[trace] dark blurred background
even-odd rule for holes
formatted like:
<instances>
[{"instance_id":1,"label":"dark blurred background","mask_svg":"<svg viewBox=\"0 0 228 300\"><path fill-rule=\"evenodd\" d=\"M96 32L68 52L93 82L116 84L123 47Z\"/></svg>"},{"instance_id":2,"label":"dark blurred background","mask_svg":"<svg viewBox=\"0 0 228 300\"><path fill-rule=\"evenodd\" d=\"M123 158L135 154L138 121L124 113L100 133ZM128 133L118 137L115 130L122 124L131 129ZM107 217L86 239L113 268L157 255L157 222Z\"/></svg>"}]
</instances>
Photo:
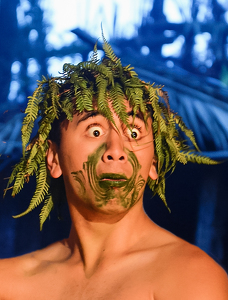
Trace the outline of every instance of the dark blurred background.
<instances>
[{"instance_id":1,"label":"dark blurred background","mask_svg":"<svg viewBox=\"0 0 228 300\"><path fill-rule=\"evenodd\" d=\"M142 79L162 85L169 92L171 107L181 114L188 126L193 129L198 143L202 152L223 163L215 166L205 166L192 164L178 165L174 174L167 176L167 202L172 211L171 215L158 197L153 197L148 189L145 194L145 210L155 222L190 242L199 246L215 259L228 271L228 59L228 2L224 0L153 0L117 1L67 0L63 1L43 0L0 0L0 163L0 189L2 194L13 166L21 156L20 128L27 99L36 86L36 82L43 75L56 75L61 69L64 62L77 63L88 58L97 39L101 58L103 54L101 47L101 22L106 37L124 64L132 64ZM27 208L34 189L33 179L17 197L11 198L9 191L5 198L0 199L0 258L18 255L41 248L68 235L70 224L69 216L66 204L56 208L44 225L43 231L39 232L39 207L30 214L19 219L13 219L12 215L20 213Z\"/></svg>"}]
</instances>

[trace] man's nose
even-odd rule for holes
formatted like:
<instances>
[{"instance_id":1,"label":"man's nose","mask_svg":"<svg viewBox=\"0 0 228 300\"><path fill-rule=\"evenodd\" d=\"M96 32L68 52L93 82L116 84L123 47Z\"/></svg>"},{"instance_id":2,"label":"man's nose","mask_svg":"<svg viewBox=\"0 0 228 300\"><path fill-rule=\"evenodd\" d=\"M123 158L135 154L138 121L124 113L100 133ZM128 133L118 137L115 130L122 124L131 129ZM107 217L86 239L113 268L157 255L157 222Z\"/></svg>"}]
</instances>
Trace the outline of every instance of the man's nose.
<instances>
[{"instance_id":1,"label":"man's nose","mask_svg":"<svg viewBox=\"0 0 228 300\"><path fill-rule=\"evenodd\" d=\"M106 145L106 149L104 153L102 158L104 162L119 161L123 162L127 161L127 155L125 151L124 150L124 145L123 138L120 133L116 131L117 130L113 128L110 132L107 139Z\"/></svg>"}]
</instances>

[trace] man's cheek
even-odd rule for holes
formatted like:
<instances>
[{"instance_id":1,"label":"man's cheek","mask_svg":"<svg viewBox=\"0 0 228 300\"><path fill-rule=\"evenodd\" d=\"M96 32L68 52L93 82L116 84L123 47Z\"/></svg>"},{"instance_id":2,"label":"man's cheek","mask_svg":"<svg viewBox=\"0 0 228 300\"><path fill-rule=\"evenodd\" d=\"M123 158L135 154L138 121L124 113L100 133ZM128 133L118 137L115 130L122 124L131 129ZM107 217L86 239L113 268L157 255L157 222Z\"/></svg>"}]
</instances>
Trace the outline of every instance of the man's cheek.
<instances>
[{"instance_id":1,"label":"man's cheek","mask_svg":"<svg viewBox=\"0 0 228 300\"><path fill-rule=\"evenodd\" d=\"M80 188L79 189L79 193L81 194L78 196L85 196L86 190L86 183L84 173L81 169L80 171L73 172L71 173L76 183L76 187Z\"/></svg>"},{"instance_id":2,"label":"man's cheek","mask_svg":"<svg viewBox=\"0 0 228 300\"><path fill-rule=\"evenodd\" d=\"M102 156L106 148L106 144L103 144L90 155L88 157L87 161L83 163L83 167L82 170L70 172L73 178L76 183L75 187L79 196L86 199L86 192L89 188L93 194L95 198L96 206L101 207L107 205L111 200L116 199L116 203L118 203L125 208L129 208L133 206L138 200L141 191L145 185L146 180L142 176L140 170L141 170L141 166L135 154L129 150L125 149L128 157L128 161L131 166L132 171L131 175L128 180L128 184L123 187L117 188L104 188L100 186L99 181L99 177L97 174L97 167L98 163Z\"/></svg>"},{"instance_id":3,"label":"man's cheek","mask_svg":"<svg viewBox=\"0 0 228 300\"><path fill-rule=\"evenodd\" d=\"M93 191L96 192L98 184L98 181L96 171L96 167L99 160L105 148L105 145L102 145L91 154L88 156L87 161L85 161L82 165L81 169L77 171L73 171L72 170L71 175L76 183L75 188L78 188L80 196L85 198L87 188L92 188ZM72 165L76 165L71 163L70 166L71 170L72 169Z\"/></svg>"}]
</instances>

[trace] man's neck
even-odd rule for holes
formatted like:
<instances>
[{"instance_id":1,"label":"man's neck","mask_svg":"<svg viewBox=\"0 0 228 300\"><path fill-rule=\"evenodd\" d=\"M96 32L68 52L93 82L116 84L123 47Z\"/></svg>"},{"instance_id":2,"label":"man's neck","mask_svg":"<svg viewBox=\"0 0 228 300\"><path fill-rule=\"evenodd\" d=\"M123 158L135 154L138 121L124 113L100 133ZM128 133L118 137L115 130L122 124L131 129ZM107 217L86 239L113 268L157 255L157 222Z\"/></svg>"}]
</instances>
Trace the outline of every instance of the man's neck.
<instances>
[{"instance_id":1,"label":"man's neck","mask_svg":"<svg viewBox=\"0 0 228 300\"><path fill-rule=\"evenodd\" d=\"M149 222L153 224L146 215L143 209L141 201L140 201L125 214L115 218L110 216L107 220L104 216L103 221L86 220L77 210L70 209L72 220L72 226L69 238L67 242L72 251L72 254L79 258L83 264L86 276L89 277L97 270L100 265L106 262L110 264L110 260L114 259L118 256L120 256L129 251L134 251L134 247L137 247L143 237L144 233L145 224Z\"/></svg>"}]
</instances>

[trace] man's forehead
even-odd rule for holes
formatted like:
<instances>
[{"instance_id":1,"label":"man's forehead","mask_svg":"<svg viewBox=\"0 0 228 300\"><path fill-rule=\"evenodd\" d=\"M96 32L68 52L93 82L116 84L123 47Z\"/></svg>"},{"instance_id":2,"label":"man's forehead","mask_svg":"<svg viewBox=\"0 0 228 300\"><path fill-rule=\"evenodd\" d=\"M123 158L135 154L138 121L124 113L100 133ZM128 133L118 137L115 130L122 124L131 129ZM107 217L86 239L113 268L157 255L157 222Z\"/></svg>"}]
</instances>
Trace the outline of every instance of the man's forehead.
<instances>
[{"instance_id":1,"label":"man's forehead","mask_svg":"<svg viewBox=\"0 0 228 300\"><path fill-rule=\"evenodd\" d=\"M90 118L90 117L101 116L102 116L107 119L107 117L101 112L97 109L93 109L95 110L88 111L84 111L80 113L76 113L78 121L76 122L78 123L82 122ZM145 118L145 113L140 112L142 111L137 111L135 114L134 110L130 107L129 107L126 112L128 117L138 118L144 122ZM120 115L114 111L112 109L112 114L117 115L120 119ZM146 118L147 120L150 116L149 112L147 112L146 114Z\"/></svg>"}]
</instances>

